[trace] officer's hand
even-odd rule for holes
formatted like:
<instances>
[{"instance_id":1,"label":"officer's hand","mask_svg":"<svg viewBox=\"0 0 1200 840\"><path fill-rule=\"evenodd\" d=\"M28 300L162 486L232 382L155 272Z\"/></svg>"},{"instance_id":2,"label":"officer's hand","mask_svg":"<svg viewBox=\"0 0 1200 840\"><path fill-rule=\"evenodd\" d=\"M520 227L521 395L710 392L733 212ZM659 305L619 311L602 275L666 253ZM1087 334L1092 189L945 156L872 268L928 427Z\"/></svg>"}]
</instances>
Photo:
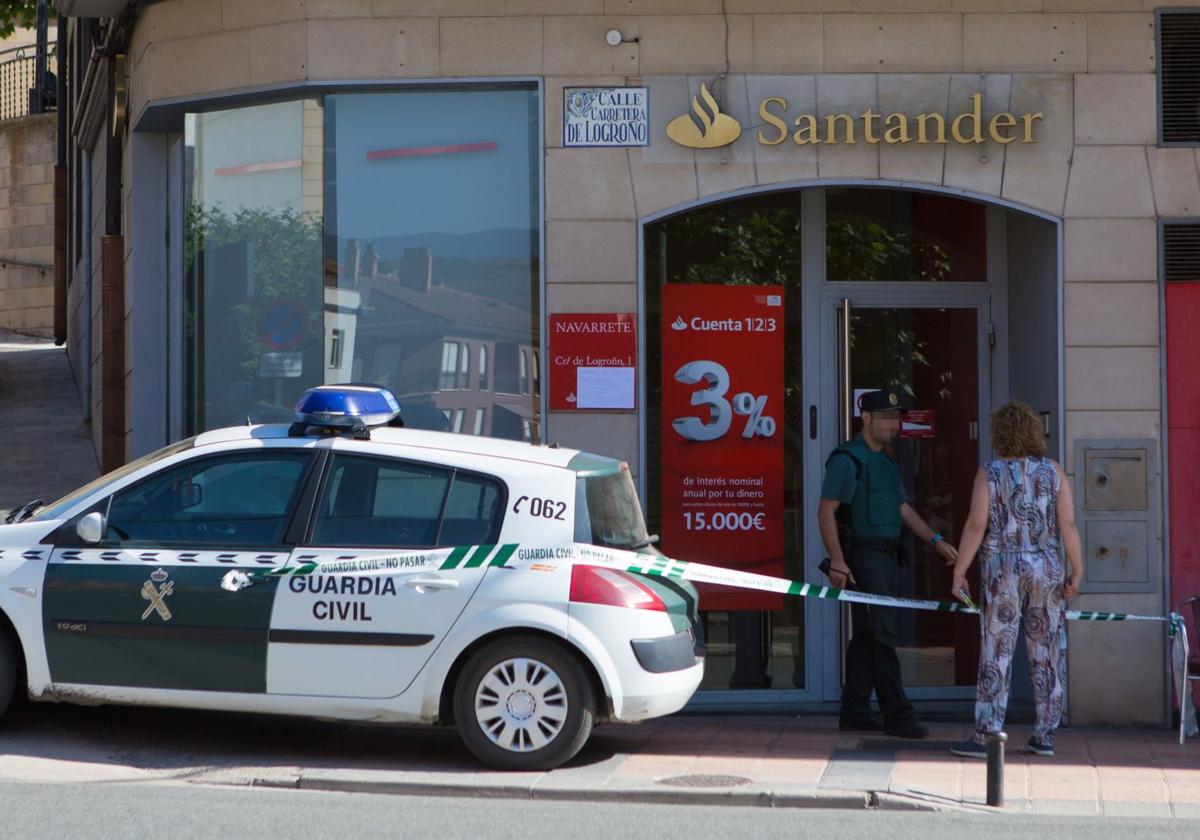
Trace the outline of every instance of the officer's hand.
<instances>
[{"instance_id":1,"label":"officer's hand","mask_svg":"<svg viewBox=\"0 0 1200 840\"><path fill-rule=\"evenodd\" d=\"M950 566L954 564L958 557L958 552L956 548L944 540L942 540L935 544L935 549L940 556L946 560L945 565Z\"/></svg>"},{"instance_id":2,"label":"officer's hand","mask_svg":"<svg viewBox=\"0 0 1200 840\"><path fill-rule=\"evenodd\" d=\"M845 589L849 585L853 585L855 582L853 576L848 567L838 568L831 567L828 575L831 585L839 589Z\"/></svg>"}]
</instances>

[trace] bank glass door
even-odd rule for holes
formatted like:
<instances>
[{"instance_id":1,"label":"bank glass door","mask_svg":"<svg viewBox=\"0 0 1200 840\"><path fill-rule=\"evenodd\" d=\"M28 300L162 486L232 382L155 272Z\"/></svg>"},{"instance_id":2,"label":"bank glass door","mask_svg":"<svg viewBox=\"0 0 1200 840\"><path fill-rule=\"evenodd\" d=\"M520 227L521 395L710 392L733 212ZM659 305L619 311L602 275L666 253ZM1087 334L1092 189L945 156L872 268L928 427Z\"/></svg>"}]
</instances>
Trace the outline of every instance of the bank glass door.
<instances>
[{"instance_id":1,"label":"bank glass door","mask_svg":"<svg viewBox=\"0 0 1200 840\"><path fill-rule=\"evenodd\" d=\"M893 306L844 300L836 304L835 313L839 350L839 438L856 435L862 427L856 400L865 390L888 389L901 394L910 409L903 416L901 434L891 447L912 506L933 529L957 544L969 507L973 479L980 460L986 372L980 361L987 349L980 333L986 322L986 304L939 306ZM905 686L918 689L975 685L978 656L978 624L952 614L903 610L898 650ZM946 601L952 577L951 570L932 548L906 531L902 539L900 596ZM848 641L848 611L843 611L842 646ZM978 591L977 581L972 579L972 591Z\"/></svg>"}]
</instances>

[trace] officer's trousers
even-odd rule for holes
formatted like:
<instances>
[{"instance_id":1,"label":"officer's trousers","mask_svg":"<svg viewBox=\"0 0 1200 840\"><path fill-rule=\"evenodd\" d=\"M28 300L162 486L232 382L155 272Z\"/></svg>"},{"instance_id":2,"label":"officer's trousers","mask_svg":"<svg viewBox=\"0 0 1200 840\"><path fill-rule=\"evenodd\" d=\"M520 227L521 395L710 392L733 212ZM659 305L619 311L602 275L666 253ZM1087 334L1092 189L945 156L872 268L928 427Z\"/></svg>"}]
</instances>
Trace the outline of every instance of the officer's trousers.
<instances>
[{"instance_id":1,"label":"officer's trousers","mask_svg":"<svg viewBox=\"0 0 1200 840\"><path fill-rule=\"evenodd\" d=\"M870 697L874 689L886 726L898 725L915 720L914 710L903 689L900 666L895 647L899 632L899 614L896 608L856 604L851 606L853 626L851 639L847 648L845 675L841 705L841 717L846 721L868 717ZM891 596L898 595L899 569L896 549L872 547L853 542L846 553L846 561L854 577L858 591Z\"/></svg>"}]
</instances>

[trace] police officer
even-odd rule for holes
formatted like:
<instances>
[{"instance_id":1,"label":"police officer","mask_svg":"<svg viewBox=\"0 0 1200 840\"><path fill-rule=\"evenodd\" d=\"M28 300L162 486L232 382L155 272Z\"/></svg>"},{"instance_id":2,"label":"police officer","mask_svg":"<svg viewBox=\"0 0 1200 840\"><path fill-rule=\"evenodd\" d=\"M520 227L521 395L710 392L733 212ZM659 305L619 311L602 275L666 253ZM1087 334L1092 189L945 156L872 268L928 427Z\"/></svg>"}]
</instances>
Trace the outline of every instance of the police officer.
<instances>
[{"instance_id":1,"label":"police officer","mask_svg":"<svg viewBox=\"0 0 1200 840\"><path fill-rule=\"evenodd\" d=\"M852 586L862 592L893 596L899 595L899 551L902 525L912 531L918 539L929 541L949 565L956 559L958 553L907 504L907 496L895 463L884 449L896 439L900 423L900 401L898 395L887 390L864 393L860 401L862 429L858 437L836 448L827 461L818 514L820 533L829 558L829 580L838 588ZM884 734L917 739L926 737L929 731L918 722L913 708L904 691L895 647L899 633L899 611L895 608L856 604L852 605L853 634L847 649L840 718L841 730L883 730ZM883 716L882 722L871 717L868 707L873 688Z\"/></svg>"}]
</instances>

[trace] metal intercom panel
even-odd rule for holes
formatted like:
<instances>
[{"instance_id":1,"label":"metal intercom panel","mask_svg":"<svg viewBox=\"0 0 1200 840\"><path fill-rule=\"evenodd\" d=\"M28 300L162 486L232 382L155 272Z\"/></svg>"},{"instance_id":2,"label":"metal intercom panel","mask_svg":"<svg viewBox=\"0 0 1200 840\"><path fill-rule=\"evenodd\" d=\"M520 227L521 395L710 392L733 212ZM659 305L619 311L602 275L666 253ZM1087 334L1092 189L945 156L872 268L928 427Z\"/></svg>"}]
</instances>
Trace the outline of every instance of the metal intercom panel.
<instances>
[{"instance_id":1,"label":"metal intercom panel","mask_svg":"<svg viewBox=\"0 0 1200 840\"><path fill-rule=\"evenodd\" d=\"M1159 557L1158 506L1155 484L1159 479L1156 454L1158 442L1152 439L1098 440L1082 439L1074 442L1076 515L1083 547L1084 578L1081 588L1082 592L1119 593L1154 592L1158 590L1159 568L1151 559Z\"/></svg>"}]
</instances>

